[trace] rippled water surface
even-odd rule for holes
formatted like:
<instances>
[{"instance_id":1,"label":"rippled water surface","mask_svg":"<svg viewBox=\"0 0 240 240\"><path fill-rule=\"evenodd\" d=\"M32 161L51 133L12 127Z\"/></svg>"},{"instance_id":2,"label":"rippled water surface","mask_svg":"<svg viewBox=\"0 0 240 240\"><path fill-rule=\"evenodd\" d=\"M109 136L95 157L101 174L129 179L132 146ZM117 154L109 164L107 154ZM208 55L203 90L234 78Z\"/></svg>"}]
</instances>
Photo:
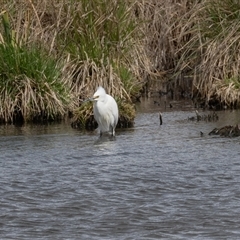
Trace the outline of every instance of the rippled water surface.
<instances>
[{"instance_id":1,"label":"rippled water surface","mask_svg":"<svg viewBox=\"0 0 240 240\"><path fill-rule=\"evenodd\" d=\"M240 111L218 111L219 122L188 121L188 117L194 116L194 111L189 104L181 103L173 103L173 109L161 109L163 117L163 125L159 126L158 107L149 101L142 103L135 121L135 128L117 131L115 140L105 135L101 140L96 133L84 132L72 129L69 124L64 124L45 126L0 126L0 239L240 239L240 138L225 138L207 135L213 128L240 122ZM205 134L200 136L200 130Z\"/></svg>"}]
</instances>

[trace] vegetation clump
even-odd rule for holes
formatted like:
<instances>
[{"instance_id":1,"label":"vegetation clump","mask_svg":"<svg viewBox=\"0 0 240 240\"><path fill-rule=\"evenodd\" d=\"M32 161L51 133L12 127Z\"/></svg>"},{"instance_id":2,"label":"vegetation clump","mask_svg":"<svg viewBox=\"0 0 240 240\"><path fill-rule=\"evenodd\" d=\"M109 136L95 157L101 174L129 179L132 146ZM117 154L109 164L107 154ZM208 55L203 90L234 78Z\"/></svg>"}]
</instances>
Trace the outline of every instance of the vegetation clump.
<instances>
[{"instance_id":1,"label":"vegetation clump","mask_svg":"<svg viewBox=\"0 0 240 240\"><path fill-rule=\"evenodd\" d=\"M195 85L204 96L206 96L207 101L213 99L228 106L240 106L240 57L239 53L240 33L240 2L233 0L226 0L222 1L216 0L211 1L209 0L205 2L203 13L205 17L204 21L201 21L200 26L202 46L201 47L202 54L201 61L198 67Z\"/></svg>"},{"instance_id":2,"label":"vegetation clump","mask_svg":"<svg viewBox=\"0 0 240 240\"><path fill-rule=\"evenodd\" d=\"M218 135L226 137L239 137L240 135L240 129L238 124L234 126L230 125L219 128L214 128L210 133L209 131L209 135Z\"/></svg>"},{"instance_id":3,"label":"vegetation clump","mask_svg":"<svg viewBox=\"0 0 240 240\"><path fill-rule=\"evenodd\" d=\"M8 18L6 14L3 17L3 22L5 27L5 31L0 46L0 122L7 122L40 121L56 120L64 114L65 114L69 94L68 89L62 78L61 68L60 63L50 56L42 48L35 46L28 47L16 41L13 35L7 26L9 25Z\"/></svg>"},{"instance_id":4,"label":"vegetation clump","mask_svg":"<svg viewBox=\"0 0 240 240\"><path fill-rule=\"evenodd\" d=\"M68 113L80 123L90 115L86 105L82 106L82 100L94 92L97 86L101 85L112 95L132 105L131 96L140 90L139 78L133 72L132 55L138 45L134 46L134 36L136 28L135 20L130 17L132 13L132 4L128 4L124 1L112 0L110 5L108 1L80 0L82 1L51 1L44 1L37 3L30 1L5 1L5 9L1 14L2 19L1 50L2 63L0 71L2 78L2 97L2 113L1 118L2 122L28 121L39 120L52 120L62 118ZM5 62L6 57L9 61ZM7 90L14 89L19 91Z\"/></svg>"},{"instance_id":5,"label":"vegetation clump","mask_svg":"<svg viewBox=\"0 0 240 240\"><path fill-rule=\"evenodd\" d=\"M89 102L85 102L87 103L83 103L80 107L76 109L73 115L73 119L71 124L73 128L92 130L93 130L97 128L97 123L94 118L93 113L93 103ZM133 127L136 113L136 111L133 105L120 99L117 99L117 102L119 110L119 118L117 126L117 128L126 128Z\"/></svg>"}]
</instances>

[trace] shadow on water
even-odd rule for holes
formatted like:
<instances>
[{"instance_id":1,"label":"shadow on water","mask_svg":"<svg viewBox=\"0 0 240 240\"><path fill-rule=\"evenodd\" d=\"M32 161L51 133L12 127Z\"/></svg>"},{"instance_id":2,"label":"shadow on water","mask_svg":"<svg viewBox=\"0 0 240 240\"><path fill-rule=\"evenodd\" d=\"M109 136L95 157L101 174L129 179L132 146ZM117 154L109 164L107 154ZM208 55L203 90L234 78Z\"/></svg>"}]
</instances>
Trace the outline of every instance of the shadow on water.
<instances>
[{"instance_id":1,"label":"shadow on water","mask_svg":"<svg viewBox=\"0 0 240 240\"><path fill-rule=\"evenodd\" d=\"M71 128L70 124L59 124L46 126L26 125L21 127L9 126L0 126L0 239L169 239L239 239L240 235L240 190L239 186L240 178L240 138L225 138L208 136L208 133L215 127L237 123L240 118L240 111L227 110L219 112L219 122L188 121L188 117L194 114L194 109L189 102L171 102L171 107L166 108L162 103L156 104L150 99L139 105L134 129L118 129L115 137L104 135L100 138L96 132L82 132ZM163 126L159 124L159 111L163 112ZM205 135L200 135L201 130Z\"/></svg>"}]
</instances>

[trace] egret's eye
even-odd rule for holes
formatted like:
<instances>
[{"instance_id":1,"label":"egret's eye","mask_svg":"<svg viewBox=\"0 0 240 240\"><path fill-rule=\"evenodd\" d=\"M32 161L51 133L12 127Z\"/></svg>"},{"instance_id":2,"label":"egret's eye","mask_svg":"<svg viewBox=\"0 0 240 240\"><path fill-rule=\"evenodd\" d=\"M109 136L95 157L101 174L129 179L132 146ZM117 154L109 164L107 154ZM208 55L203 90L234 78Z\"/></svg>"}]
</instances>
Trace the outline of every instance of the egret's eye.
<instances>
[{"instance_id":1,"label":"egret's eye","mask_svg":"<svg viewBox=\"0 0 240 240\"><path fill-rule=\"evenodd\" d=\"M94 96L93 99L96 99L100 96L96 95L98 96Z\"/></svg>"}]
</instances>

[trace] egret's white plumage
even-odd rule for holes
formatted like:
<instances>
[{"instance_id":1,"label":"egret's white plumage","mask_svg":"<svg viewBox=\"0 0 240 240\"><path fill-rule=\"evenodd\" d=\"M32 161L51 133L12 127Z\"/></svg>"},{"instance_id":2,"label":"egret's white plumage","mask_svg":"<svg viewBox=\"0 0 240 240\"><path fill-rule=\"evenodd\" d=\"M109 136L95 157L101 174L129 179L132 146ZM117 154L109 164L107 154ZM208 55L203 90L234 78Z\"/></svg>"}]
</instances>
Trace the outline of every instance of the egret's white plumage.
<instances>
[{"instance_id":1,"label":"egret's white plumage","mask_svg":"<svg viewBox=\"0 0 240 240\"><path fill-rule=\"evenodd\" d=\"M118 120L118 107L116 102L114 98L106 93L104 88L100 86L94 94L92 100L94 103L93 109L94 113L94 117L98 124L99 129L100 131L100 135L102 135L102 133L111 131L112 135L115 136L115 130Z\"/></svg>"}]
</instances>

